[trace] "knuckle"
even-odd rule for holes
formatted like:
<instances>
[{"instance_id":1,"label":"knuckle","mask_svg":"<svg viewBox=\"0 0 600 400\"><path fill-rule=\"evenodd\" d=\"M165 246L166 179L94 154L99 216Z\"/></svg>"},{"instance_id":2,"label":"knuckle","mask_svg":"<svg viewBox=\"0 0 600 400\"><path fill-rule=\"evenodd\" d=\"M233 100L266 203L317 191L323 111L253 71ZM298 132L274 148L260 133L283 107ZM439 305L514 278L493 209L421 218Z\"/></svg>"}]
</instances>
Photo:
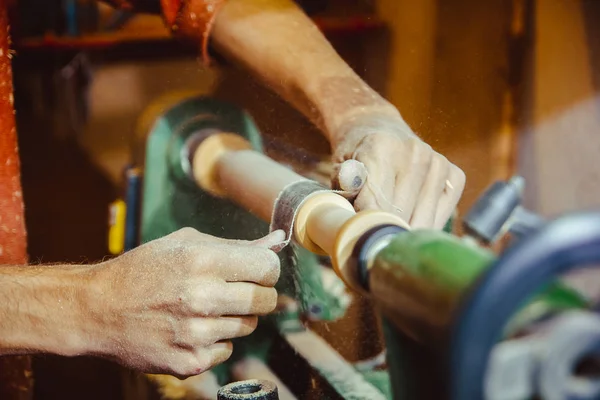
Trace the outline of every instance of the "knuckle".
<instances>
[{"instance_id":1,"label":"knuckle","mask_svg":"<svg viewBox=\"0 0 600 400\"><path fill-rule=\"evenodd\" d=\"M415 145L415 152L423 156L427 156L430 158L432 157L434 152L431 146L430 145L423 142L422 142L417 145Z\"/></svg>"},{"instance_id":2,"label":"knuckle","mask_svg":"<svg viewBox=\"0 0 600 400\"><path fill-rule=\"evenodd\" d=\"M455 178L458 184L459 182L462 186L466 181L466 175L464 171L458 167L454 165L452 167L454 171L453 170L454 180Z\"/></svg>"},{"instance_id":3,"label":"knuckle","mask_svg":"<svg viewBox=\"0 0 600 400\"><path fill-rule=\"evenodd\" d=\"M193 237L199 233L197 230L191 227L185 227L181 228L177 231L175 233L176 236L185 237Z\"/></svg>"},{"instance_id":4,"label":"knuckle","mask_svg":"<svg viewBox=\"0 0 600 400\"><path fill-rule=\"evenodd\" d=\"M427 168L432 164L433 156L432 152L431 151L421 150L417 150L413 152L411 161L413 166L417 166L420 167Z\"/></svg>"},{"instance_id":5,"label":"knuckle","mask_svg":"<svg viewBox=\"0 0 600 400\"><path fill-rule=\"evenodd\" d=\"M191 343L198 343L199 340L203 340L209 336L209 332L207 328L206 324L199 321L188 321L185 325L184 331L187 339Z\"/></svg>"},{"instance_id":6,"label":"knuckle","mask_svg":"<svg viewBox=\"0 0 600 400\"><path fill-rule=\"evenodd\" d=\"M451 165L447 158L443 155L439 153L435 152L434 157L435 162L437 162L443 169L445 166L446 170Z\"/></svg>"}]
</instances>

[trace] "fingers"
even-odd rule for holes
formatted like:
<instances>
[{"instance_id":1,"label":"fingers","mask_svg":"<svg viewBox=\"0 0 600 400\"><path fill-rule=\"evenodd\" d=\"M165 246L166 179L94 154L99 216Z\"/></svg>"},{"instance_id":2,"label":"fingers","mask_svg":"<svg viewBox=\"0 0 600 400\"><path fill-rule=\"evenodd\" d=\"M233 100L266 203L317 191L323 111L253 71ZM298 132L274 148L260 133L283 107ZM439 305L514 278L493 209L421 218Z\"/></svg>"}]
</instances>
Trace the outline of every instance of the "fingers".
<instances>
[{"instance_id":1,"label":"fingers","mask_svg":"<svg viewBox=\"0 0 600 400\"><path fill-rule=\"evenodd\" d=\"M436 229L442 229L445 225L454 211L461 197L465 187L466 179L464 172L456 166L451 165L447 180L451 185L445 185L445 188L441 196L439 201L433 226Z\"/></svg>"},{"instance_id":2,"label":"fingers","mask_svg":"<svg viewBox=\"0 0 600 400\"><path fill-rule=\"evenodd\" d=\"M429 228L442 229L459 202L465 183L464 173L441 155L432 150L430 146L418 140L405 140L401 142L388 143L386 138L382 138L383 144L378 147L371 146L371 151L361 150L356 151L357 159L365 164L368 173L367 181L356 198L354 205L357 210L378 209L395 213L415 228Z\"/></svg>"},{"instance_id":3,"label":"fingers","mask_svg":"<svg viewBox=\"0 0 600 400\"><path fill-rule=\"evenodd\" d=\"M264 286L270 287L275 285L279 278L280 272L280 259L274 252L264 247L221 245L212 250L211 259L211 268L213 272L228 282L252 282ZM273 238L278 239L274 234Z\"/></svg>"},{"instance_id":4,"label":"fingers","mask_svg":"<svg viewBox=\"0 0 600 400\"><path fill-rule=\"evenodd\" d=\"M408 172L399 171L396 176L396 182L393 201L396 206L400 208L400 216L406 221L410 221L418 201L420 201L420 194L429 172L433 157L432 151L430 147L422 142L418 144L413 144L410 156L411 157Z\"/></svg>"},{"instance_id":5,"label":"fingers","mask_svg":"<svg viewBox=\"0 0 600 400\"><path fill-rule=\"evenodd\" d=\"M244 241L234 241L203 234L192 228L183 228L171 235L176 238L188 241L185 245L191 250L199 272L210 273L222 278L226 281L235 282L253 282L265 286L274 286L279 279L280 269L280 261L278 256L268 248L277 244L284 236L283 231L276 231L269 235L254 242Z\"/></svg>"},{"instance_id":6,"label":"fingers","mask_svg":"<svg viewBox=\"0 0 600 400\"><path fill-rule=\"evenodd\" d=\"M277 293L275 289L265 287L251 283L243 282L228 283L215 281L215 282L200 284L192 297L191 306L191 313L196 316L207 317L234 316L246 316L265 315L271 312L275 309L277 301Z\"/></svg>"},{"instance_id":7,"label":"fingers","mask_svg":"<svg viewBox=\"0 0 600 400\"><path fill-rule=\"evenodd\" d=\"M260 247L267 249L272 250L278 247L281 243L285 241L286 235L283 230L277 230L270 233L266 236L260 239L249 242L250 245Z\"/></svg>"},{"instance_id":8,"label":"fingers","mask_svg":"<svg viewBox=\"0 0 600 400\"><path fill-rule=\"evenodd\" d=\"M359 151L355 157L366 166L367 174L366 181L355 200L354 204L357 210L384 210L390 212L395 212L392 202L392 198L395 182L394 163L387 158L379 159L374 159L369 155L364 152Z\"/></svg>"},{"instance_id":9,"label":"fingers","mask_svg":"<svg viewBox=\"0 0 600 400\"><path fill-rule=\"evenodd\" d=\"M418 200L410 220L410 226L415 229L424 228L429 228L433 226L437 215L440 201L446 187L450 164L446 158L437 153L433 155L431 164L429 169L428 174L419 194Z\"/></svg>"},{"instance_id":10,"label":"fingers","mask_svg":"<svg viewBox=\"0 0 600 400\"><path fill-rule=\"evenodd\" d=\"M194 318L190 323L190 328L187 334L189 337L185 338L187 342L195 346L208 346L223 341L246 336L252 333L256 328L258 320L256 316L248 316L244 317L231 317L209 318Z\"/></svg>"},{"instance_id":11,"label":"fingers","mask_svg":"<svg viewBox=\"0 0 600 400\"><path fill-rule=\"evenodd\" d=\"M225 292L229 301L222 315L267 315L275 309L277 302L277 291L273 288L268 288L244 282L229 283Z\"/></svg>"}]
</instances>

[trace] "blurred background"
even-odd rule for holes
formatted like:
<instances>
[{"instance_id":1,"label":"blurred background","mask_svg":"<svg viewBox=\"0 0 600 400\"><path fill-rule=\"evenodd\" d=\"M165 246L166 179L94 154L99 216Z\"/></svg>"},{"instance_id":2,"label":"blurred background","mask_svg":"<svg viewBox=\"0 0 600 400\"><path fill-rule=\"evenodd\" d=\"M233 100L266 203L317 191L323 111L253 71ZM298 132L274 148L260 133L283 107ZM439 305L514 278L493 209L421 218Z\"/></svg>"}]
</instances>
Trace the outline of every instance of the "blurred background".
<instances>
[{"instance_id":1,"label":"blurred background","mask_svg":"<svg viewBox=\"0 0 600 400\"><path fill-rule=\"evenodd\" d=\"M366 81L398 107L406 120L421 137L466 172L468 182L460 208L465 211L490 183L519 172L527 181L525 206L547 216L600 205L600 109L598 99L600 76L600 2L592 0L419 0L298 0L343 56ZM327 143L303 117L245 73L222 61L209 70L201 65L196 47L171 38L160 17L116 10L92 0L19 0L12 11L13 60L16 106L30 258L41 263L98 261L107 256L108 212L110 203L123 192L123 170L130 162L138 120L146 108L167 93L191 91L230 101L248 110L264 134L267 150L272 157L287 161L291 150L326 160L329 150ZM122 394L120 369L105 361L44 356L35 358L36 393L45 398L119 399ZM365 348L365 335L345 343L330 334L330 340L347 359L358 359L373 351ZM357 324L350 318L343 322L346 330ZM365 311L360 305L354 311L355 319Z\"/></svg>"}]
</instances>

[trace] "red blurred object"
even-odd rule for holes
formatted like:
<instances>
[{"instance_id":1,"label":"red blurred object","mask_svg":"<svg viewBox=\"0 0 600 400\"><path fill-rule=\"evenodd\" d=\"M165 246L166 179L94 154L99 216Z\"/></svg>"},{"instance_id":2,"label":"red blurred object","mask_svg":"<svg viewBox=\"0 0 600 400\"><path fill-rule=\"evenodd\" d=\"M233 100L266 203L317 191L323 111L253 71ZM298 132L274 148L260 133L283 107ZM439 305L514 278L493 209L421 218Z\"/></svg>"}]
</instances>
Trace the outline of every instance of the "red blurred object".
<instances>
[{"instance_id":1,"label":"red blurred object","mask_svg":"<svg viewBox=\"0 0 600 400\"><path fill-rule=\"evenodd\" d=\"M11 59L8 16L7 4L3 1L0 10L0 264L7 265L22 265L28 262L26 247L26 235L20 176L20 164L14 114ZM0 357L0 399L29 399L32 395L32 380L31 363L29 357Z\"/></svg>"}]
</instances>

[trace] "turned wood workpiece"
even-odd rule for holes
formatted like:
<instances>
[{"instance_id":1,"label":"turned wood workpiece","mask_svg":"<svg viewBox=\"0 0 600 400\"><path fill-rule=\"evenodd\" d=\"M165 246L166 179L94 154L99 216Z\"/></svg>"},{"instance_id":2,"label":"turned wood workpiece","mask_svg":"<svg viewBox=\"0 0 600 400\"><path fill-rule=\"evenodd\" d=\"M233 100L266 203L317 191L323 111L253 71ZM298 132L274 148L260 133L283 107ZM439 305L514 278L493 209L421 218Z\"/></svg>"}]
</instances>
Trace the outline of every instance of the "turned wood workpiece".
<instances>
[{"instance_id":1,"label":"turned wood workpiece","mask_svg":"<svg viewBox=\"0 0 600 400\"><path fill-rule=\"evenodd\" d=\"M195 181L202 189L217 196L229 199L266 221L272 222L282 218L278 213L286 211L279 207L287 197L298 197L298 190L301 194L290 213L283 214L283 226L271 225L271 229L284 229L288 238L292 236L302 246L316 253L331 256L335 271L351 289L361 290L348 262L355 244L362 234L377 225L392 224L408 229L408 224L396 215L381 211L364 211L356 213L348 200L342 196L343 192L337 192L317 184L299 175L293 171L262 154L253 150L248 142L238 135L227 133L218 133L210 136L201 142L194 151L192 161L192 170ZM306 191L307 186L312 186L312 190Z\"/></svg>"}]
</instances>

